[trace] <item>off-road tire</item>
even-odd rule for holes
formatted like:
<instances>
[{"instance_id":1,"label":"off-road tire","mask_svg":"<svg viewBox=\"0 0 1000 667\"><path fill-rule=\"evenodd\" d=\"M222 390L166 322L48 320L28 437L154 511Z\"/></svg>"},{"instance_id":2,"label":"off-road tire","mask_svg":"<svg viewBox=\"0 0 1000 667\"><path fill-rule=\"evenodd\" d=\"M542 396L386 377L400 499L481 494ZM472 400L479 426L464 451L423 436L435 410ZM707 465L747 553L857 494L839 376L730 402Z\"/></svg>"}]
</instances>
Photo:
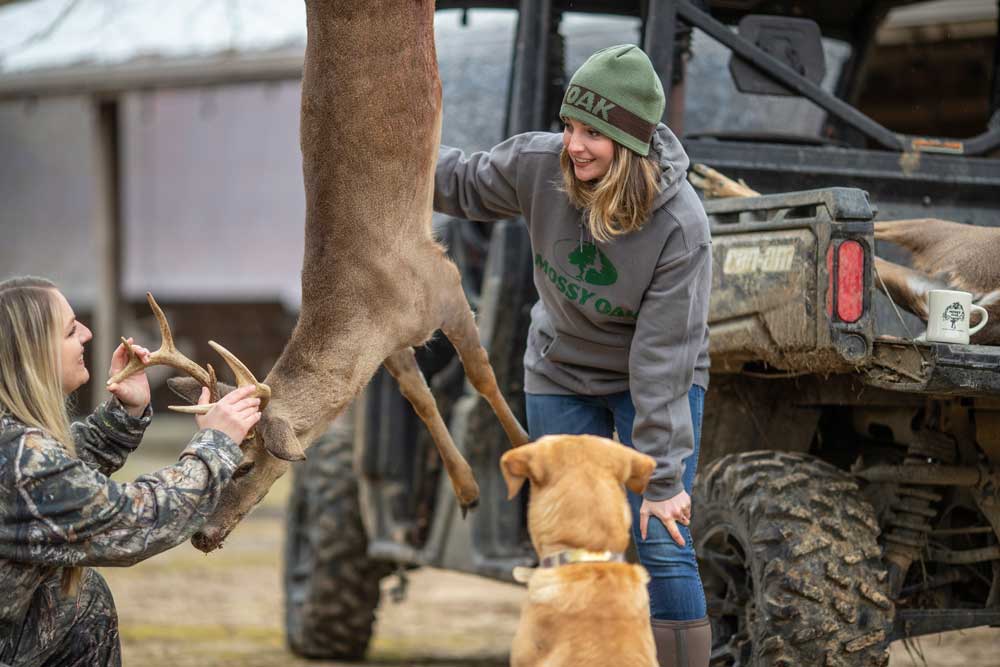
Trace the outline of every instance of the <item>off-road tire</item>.
<instances>
[{"instance_id":1,"label":"off-road tire","mask_svg":"<svg viewBox=\"0 0 1000 667\"><path fill-rule=\"evenodd\" d=\"M353 470L353 429L342 419L308 451L308 461L294 467L294 478L286 529L284 573L286 635L291 651L304 657L349 660L362 659L370 641L380 594L379 580L390 572L386 564L367 558L367 537L360 518L357 483Z\"/></svg>"},{"instance_id":2,"label":"off-road tire","mask_svg":"<svg viewBox=\"0 0 1000 667\"><path fill-rule=\"evenodd\" d=\"M873 509L862 497L857 484L849 475L816 458L799 454L763 451L726 456L712 463L702 474L695 487L692 529L713 627L713 667L821 667L883 667L888 664L888 638L895 607L885 593L886 574L877 540L880 531Z\"/></svg>"}]
</instances>

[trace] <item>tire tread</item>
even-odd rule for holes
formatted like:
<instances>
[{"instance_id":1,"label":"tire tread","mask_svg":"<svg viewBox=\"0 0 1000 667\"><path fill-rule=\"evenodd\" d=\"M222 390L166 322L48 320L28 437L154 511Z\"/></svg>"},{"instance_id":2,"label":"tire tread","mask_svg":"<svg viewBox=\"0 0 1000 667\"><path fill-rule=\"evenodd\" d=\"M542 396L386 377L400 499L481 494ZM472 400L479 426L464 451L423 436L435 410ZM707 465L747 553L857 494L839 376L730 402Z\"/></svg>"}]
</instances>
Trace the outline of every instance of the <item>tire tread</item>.
<instances>
[{"instance_id":1,"label":"tire tread","mask_svg":"<svg viewBox=\"0 0 1000 667\"><path fill-rule=\"evenodd\" d=\"M749 627L755 643L751 665L774 667L781 665L850 665L854 667L884 667L889 663L886 637L894 616L893 602L884 594L885 572L878 543L879 528L873 509L862 497L856 482L836 467L808 455L779 452L754 452L726 456L710 465L696 485L693 534L711 530L710 522L724 521L748 538L747 564L752 573L757 612Z\"/></svg>"}]
</instances>

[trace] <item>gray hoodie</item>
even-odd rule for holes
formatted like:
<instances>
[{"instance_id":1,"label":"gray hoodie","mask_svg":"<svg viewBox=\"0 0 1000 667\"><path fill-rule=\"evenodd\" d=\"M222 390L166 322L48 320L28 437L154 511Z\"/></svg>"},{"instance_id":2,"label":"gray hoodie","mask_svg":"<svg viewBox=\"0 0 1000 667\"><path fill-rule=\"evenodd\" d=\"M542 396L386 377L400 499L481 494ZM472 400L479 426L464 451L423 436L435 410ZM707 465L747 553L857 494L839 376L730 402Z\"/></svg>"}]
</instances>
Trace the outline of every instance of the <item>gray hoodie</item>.
<instances>
[{"instance_id":1,"label":"gray hoodie","mask_svg":"<svg viewBox=\"0 0 1000 667\"><path fill-rule=\"evenodd\" d=\"M488 151L465 156L459 149L441 147L436 173L434 207L437 211L476 221L489 221L522 215L528 224L534 258L534 282L541 298L533 308L524 363L526 371L525 391L538 394L604 395L630 390L636 413L632 436L636 449L655 458L658 464L644 496L650 500L664 500L682 491L683 460L693 452L693 428L687 393L693 384L708 388L708 312L712 264L709 224L699 198L685 178L689 161L678 139L661 123L654 134L651 151L662 167L661 188L650 220L642 229L606 243L593 241L583 222L582 212L574 208L561 188L560 156L562 135L536 132L517 135Z\"/></svg>"}]
</instances>

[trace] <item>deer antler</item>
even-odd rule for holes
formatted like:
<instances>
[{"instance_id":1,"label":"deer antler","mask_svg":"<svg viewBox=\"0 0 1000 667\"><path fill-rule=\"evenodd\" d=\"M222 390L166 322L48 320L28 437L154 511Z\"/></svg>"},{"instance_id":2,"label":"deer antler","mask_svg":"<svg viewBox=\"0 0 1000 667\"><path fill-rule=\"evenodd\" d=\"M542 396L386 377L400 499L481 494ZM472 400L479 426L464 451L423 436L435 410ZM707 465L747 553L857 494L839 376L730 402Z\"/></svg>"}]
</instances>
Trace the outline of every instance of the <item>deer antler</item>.
<instances>
[{"instance_id":1,"label":"deer antler","mask_svg":"<svg viewBox=\"0 0 1000 667\"><path fill-rule=\"evenodd\" d=\"M121 338L130 359L125 367L108 380L108 384L116 383L151 366L160 365L167 365L187 374L209 389L211 402L203 405L183 406L168 406L172 410L188 414L206 414L220 398L214 368L209 364L206 370L177 350L169 325L164 314L156 302L151 293L147 292L147 300L159 324L162 342L160 348L149 356L149 361L144 363L135 353L126 339ZM253 395L261 399L260 410L264 409L271 396L271 391L268 385L258 382L252 373L236 356L214 341L210 341L209 345L220 354L232 370L240 387L252 385L256 388Z\"/></svg>"},{"instance_id":2,"label":"deer antler","mask_svg":"<svg viewBox=\"0 0 1000 667\"><path fill-rule=\"evenodd\" d=\"M255 390L252 395L261 399L259 410L263 411L269 401L271 394L271 390L269 386L258 381L250 370L234 355L221 345L213 341L209 341L209 345L226 361L236 378L238 387L254 386ZM214 399L212 403L201 405L177 406L168 406L171 410L187 414L206 414L214 405Z\"/></svg>"},{"instance_id":3,"label":"deer antler","mask_svg":"<svg viewBox=\"0 0 1000 667\"><path fill-rule=\"evenodd\" d=\"M693 164L687 179L694 185L705 192L706 197L745 197L758 196L761 194L748 186L742 181L734 181L723 174L703 164Z\"/></svg>"},{"instance_id":4,"label":"deer antler","mask_svg":"<svg viewBox=\"0 0 1000 667\"><path fill-rule=\"evenodd\" d=\"M161 345L158 350L150 354L148 362L144 363L135 353L131 346L125 338L121 339L129 358L127 365L108 380L108 384L117 383L134 374L140 372L148 367L158 365L167 365L187 374L209 389L213 397L218 398L218 391L214 371L210 365L207 371L180 352L176 348L169 325L164 314L156 302L151 293L147 292L147 300L158 322L161 334Z\"/></svg>"}]
</instances>

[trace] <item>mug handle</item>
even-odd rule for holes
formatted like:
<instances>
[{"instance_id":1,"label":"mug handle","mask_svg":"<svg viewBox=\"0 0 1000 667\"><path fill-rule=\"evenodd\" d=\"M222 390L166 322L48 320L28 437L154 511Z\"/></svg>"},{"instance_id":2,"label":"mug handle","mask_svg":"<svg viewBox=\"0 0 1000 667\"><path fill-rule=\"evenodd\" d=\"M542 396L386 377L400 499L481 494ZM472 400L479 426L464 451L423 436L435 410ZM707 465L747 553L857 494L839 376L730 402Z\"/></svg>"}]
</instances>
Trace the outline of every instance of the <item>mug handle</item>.
<instances>
[{"instance_id":1,"label":"mug handle","mask_svg":"<svg viewBox=\"0 0 1000 667\"><path fill-rule=\"evenodd\" d=\"M972 304L971 306L973 310L981 311L982 318L979 324L969 330L969 335L975 334L983 328L987 324L988 320L988 313L985 309L978 305Z\"/></svg>"}]
</instances>

